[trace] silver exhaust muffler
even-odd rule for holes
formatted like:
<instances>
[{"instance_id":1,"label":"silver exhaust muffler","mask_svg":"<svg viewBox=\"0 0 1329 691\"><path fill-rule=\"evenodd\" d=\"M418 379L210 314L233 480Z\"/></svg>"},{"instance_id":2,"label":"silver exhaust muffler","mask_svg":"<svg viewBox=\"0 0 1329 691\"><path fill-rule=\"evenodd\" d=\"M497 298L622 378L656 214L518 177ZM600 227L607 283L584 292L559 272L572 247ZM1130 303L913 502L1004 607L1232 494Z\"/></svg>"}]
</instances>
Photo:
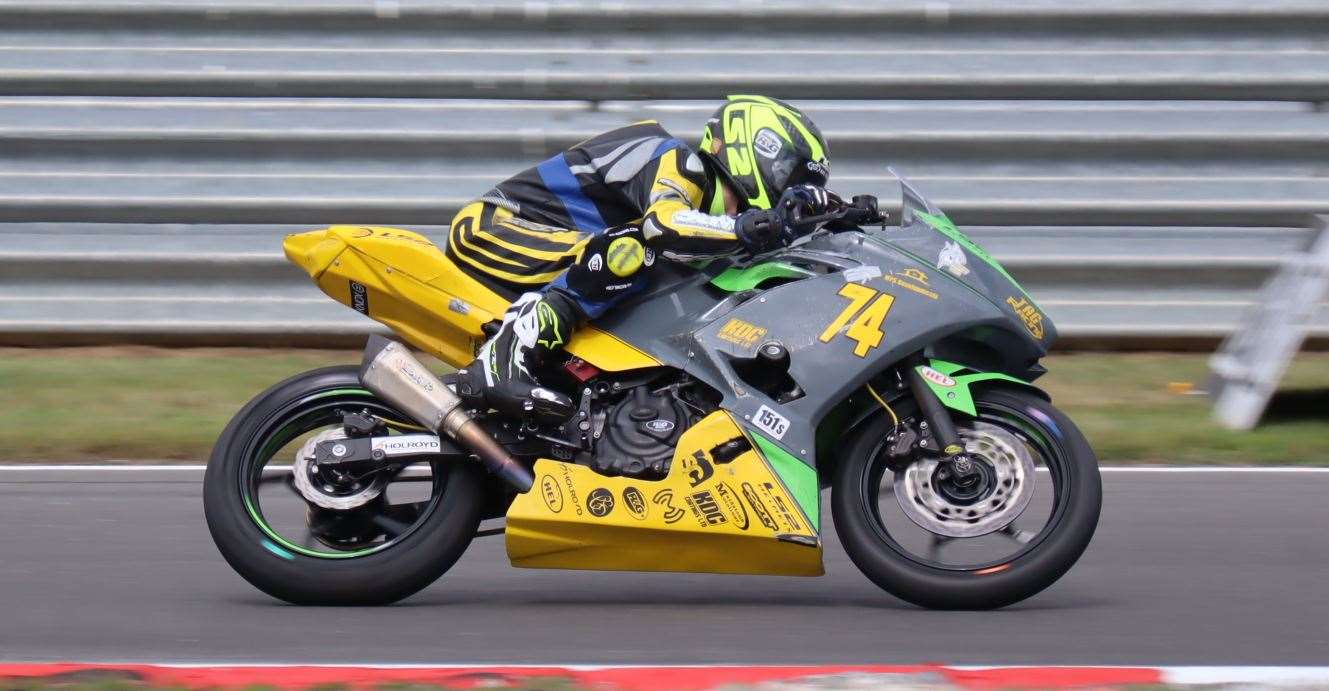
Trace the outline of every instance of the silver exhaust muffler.
<instances>
[{"instance_id":1,"label":"silver exhaust muffler","mask_svg":"<svg viewBox=\"0 0 1329 691\"><path fill-rule=\"evenodd\" d=\"M521 493L529 491L535 482L531 471L516 460L476 422L471 418L457 395L413 356L404 345L374 334L367 343L359 376L362 383L373 393L437 433L451 437L476 454L488 470Z\"/></svg>"}]
</instances>

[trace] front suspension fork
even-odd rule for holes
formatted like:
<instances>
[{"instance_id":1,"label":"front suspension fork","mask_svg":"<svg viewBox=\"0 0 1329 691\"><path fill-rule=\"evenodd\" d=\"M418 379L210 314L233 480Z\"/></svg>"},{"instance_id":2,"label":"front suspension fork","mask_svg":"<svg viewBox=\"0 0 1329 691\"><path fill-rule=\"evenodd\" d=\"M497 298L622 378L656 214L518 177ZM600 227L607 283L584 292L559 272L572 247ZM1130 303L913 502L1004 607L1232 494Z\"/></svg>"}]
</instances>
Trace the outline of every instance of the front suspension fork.
<instances>
[{"instance_id":1,"label":"front suspension fork","mask_svg":"<svg viewBox=\"0 0 1329 691\"><path fill-rule=\"evenodd\" d=\"M915 366L904 367L905 378L925 420L924 424L931 428L931 434L936 441L944 461L950 464L957 478L963 479L972 476L976 471L970 458L965 452L964 446L950 414Z\"/></svg>"}]
</instances>

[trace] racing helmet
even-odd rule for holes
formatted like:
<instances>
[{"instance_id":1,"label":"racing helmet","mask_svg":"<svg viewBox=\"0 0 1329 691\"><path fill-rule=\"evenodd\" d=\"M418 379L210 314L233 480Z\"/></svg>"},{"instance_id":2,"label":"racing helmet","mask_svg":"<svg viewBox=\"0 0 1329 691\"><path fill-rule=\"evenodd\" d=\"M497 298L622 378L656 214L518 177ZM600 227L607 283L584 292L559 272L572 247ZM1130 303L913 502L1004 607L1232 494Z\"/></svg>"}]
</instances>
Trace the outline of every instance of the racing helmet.
<instances>
[{"instance_id":1,"label":"racing helmet","mask_svg":"<svg viewBox=\"0 0 1329 691\"><path fill-rule=\"evenodd\" d=\"M825 185L829 177L828 147L818 127L799 110L777 99L752 95L732 95L707 122L701 142L701 151L738 195L747 208L770 209L788 187L802 184ZM724 145L718 152L712 153L713 143L718 140Z\"/></svg>"}]
</instances>

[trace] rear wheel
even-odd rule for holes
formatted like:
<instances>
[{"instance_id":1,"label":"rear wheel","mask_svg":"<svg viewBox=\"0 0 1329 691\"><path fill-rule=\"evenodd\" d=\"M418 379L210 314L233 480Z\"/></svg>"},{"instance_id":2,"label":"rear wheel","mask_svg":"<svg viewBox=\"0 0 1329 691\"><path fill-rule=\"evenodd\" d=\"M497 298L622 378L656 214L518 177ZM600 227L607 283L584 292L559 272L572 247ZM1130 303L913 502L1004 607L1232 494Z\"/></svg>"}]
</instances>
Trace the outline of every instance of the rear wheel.
<instances>
[{"instance_id":1,"label":"rear wheel","mask_svg":"<svg viewBox=\"0 0 1329 691\"><path fill-rule=\"evenodd\" d=\"M344 414L365 411L405 430L407 418L362 388L356 367L337 367L307 372L277 384L246 405L226 427L215 446L205 475L204 502L209 529L224 558L250 583L274 597L297 604L366 605L390 603L413 594L442 575L462 555L478 528L486 491L480 471L469 461L441 457L395 470L354 477L319 468L308 462L313 443L345 435L341 423Z\"/></svg>"},{"instance_id":2,"label":"rear wheel","mask_svg":"<svg viewBox=\"0 0 1329 691\"><path fill-rule=\"evenodd\" d=\"M893 466L887 452L887 440L895 428L883 415L858 432L834 476L832 501L836 530L851 560L878 586L909 602L937 609L988 609L1012 604L1038 593L1060 578L1080 557L1095 532L1101 505L1101 486L1096 457L1075 424L1046 401L1030 391L997 389L975 395L978 417L956 425L979 471L977 478L960 484L936 459L916 458L905 467Z\"/></svg>"}]
</instances>

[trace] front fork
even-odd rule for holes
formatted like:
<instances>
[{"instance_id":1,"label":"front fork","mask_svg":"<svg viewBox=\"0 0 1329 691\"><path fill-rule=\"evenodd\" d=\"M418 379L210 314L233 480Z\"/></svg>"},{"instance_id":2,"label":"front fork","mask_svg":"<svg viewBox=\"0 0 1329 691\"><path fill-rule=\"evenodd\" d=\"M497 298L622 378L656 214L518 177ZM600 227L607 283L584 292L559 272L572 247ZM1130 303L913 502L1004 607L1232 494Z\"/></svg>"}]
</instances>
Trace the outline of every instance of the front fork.
<instances>
[{"instance_id":1,"label":"front fork","mask_svg":"<svg viewBox=\"0 0 1329 691\"><path fill-rule=\"evenodd\" d=\"M944 462L949 464L957 481L963 484L965 480L975 477L978 472L967 453L949 412L928 384L916 366L904 367L904 375L924 419L922 426L930 429L931 435L935 440Z\"/></svg>"}]
</instances>

